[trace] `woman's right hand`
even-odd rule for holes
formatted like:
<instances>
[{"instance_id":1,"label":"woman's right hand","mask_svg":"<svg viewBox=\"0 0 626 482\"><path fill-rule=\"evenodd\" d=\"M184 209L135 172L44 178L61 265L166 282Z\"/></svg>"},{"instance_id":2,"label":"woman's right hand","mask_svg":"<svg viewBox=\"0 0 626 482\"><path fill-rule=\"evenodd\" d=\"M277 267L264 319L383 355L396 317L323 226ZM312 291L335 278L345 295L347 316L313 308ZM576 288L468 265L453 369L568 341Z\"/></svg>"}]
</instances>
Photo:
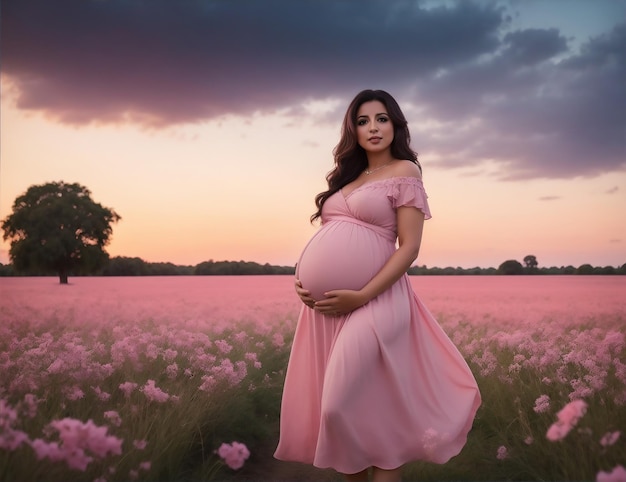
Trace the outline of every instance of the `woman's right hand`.
<instances>
[{"instance_id":1,"label":"woman's right hand","mask_svg":"<svg viewBox=\"0 0 626 482\"><path fill-rule=\"evenodd\" d=\"M295 286L296 292L299 297L305 305L306 305L310 308L314 308L316 300L311 297L310 291L303 288L300 280L296 279L295 282Z\"/></svg>"}]
</instances>

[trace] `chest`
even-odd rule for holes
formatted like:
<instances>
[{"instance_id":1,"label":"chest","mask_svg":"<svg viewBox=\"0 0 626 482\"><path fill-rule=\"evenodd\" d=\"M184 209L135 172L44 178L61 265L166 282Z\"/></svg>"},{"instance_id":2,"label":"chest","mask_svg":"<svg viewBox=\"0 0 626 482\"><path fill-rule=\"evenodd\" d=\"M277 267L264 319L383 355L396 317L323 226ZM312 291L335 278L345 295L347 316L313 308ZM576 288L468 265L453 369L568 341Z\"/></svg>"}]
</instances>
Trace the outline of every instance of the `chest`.
<instances>
[{"instance_id":1,"label":"chest","mask_svg":"<svg viewBox=\"0 0 626 482\"><path fill-rule=\"evenodd\" d=\"M347 215L358 219L364 222L396 231L396 212L392 205L391 199L387 196L387 190L382 186L363 186L352 191L345 197L341 191L336 193L328 199L324 206L322 213L322 221L330 220L334 215Z\"/></svg>"}]
</instances>

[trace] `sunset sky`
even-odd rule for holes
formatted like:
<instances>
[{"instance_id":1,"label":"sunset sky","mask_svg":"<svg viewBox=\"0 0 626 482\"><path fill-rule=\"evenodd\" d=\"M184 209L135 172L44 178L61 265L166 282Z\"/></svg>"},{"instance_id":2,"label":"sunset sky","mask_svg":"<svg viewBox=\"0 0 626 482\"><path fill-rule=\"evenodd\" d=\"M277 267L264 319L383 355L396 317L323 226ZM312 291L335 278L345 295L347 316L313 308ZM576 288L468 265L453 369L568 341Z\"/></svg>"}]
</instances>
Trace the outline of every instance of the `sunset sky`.
<instances>
[{"instance_id":1,"label":"sunset sky","mask_svg":"<svg viewBox=\"0 0 626 482\"><path fill-rule=\"evenodd\" d=\"M418 151L433 218L427 222L418 264L430 266L496 267L505 260L535 254L540 266L623 265L626 259L626 0L421 1L199 0L1 0L1 96L0 219L9 215L14 200L32 185L54 181L77 182L90 189L94 200L117 211L123 219L115 225L109 255L193 265L211 259L293 265L316 226L309 223L315 195L324 189L343 115L351 97L364 88L385 89L397 98L409 121L413 149ZM1 241L0 262L8 263L9 242Z\"/></svg>"}]
</instances>

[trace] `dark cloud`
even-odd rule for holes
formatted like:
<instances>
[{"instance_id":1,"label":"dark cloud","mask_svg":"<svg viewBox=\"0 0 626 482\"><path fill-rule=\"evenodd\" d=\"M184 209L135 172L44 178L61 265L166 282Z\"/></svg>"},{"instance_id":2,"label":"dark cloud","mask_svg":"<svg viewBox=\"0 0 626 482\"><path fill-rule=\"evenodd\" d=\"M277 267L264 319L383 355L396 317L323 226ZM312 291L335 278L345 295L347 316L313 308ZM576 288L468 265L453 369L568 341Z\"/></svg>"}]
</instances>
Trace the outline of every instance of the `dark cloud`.
<instances>
[{"instance_id":1,"label":"dark cloud","mask_svg":"<svg viewBox=\"0 0 626 482\"><path fill-rule=\"evenodd\" d=\"M606 191L606 194L614 194L619 191L619 187L618 186L614 186Z\"/></svg>"},{"instance_id":2,"label":"dark cloud","mask_svg":"<svg viewBox=\"0 0 626 482\"><path fill-rule=\"evenodd\" d=\"M101 1L79 0L13 0L4 2L2 20L3 70L19 87L19 107L45 111L64 122L117 121L130 118L145 123L164 124L195 121L230 113L245 114L260 110L277 109L311 98L353 93L357 85L385 84L398 86L444 66L474 58L494 48L501 20L499 9L469 5L424 10L414 1L401 1L390 4L382 1L281 1L113 0Z\"/></svg>"},{"instance_id":3,"label":"dark cloud","mask_svg":"<svg viewBox=\"0 0 626 482\"><path fill-rule=\"evenodd\" d=\"M500 49L488 58L460 64L422 83L418 98L426 114L444 120L441 130L451 132L450 136L439 135L434 138L438 149L443 156L442 166L449 167L472 164L487 159L500 162L503 167L498 177L502 179L549 178L563 178L590 175L624 169L626 165L625 131L626 127L626 88L622 80L626 77L626 61L623 47L626 43L626 25L622 24L603 36L588 41L578 53L567 50L566 41L556 30L526 30L506 35Z\"/></svg>"},{"instance_id":4,"label":"dark cloud","mask_svg":"<svg viewBox=\"0 0 626 482\"><path fill-rule=\"evenodd\" d=\"M247 114L291 108L295 114L306 100L333 98L348 100L360 88L383 88L416 107L409 113L416 150L436 151L440 167L473 166L478 170L485 159L500 165L499 179L586 176L625 169L624 135L626 123L625 57L626 25L622 25L584 44L580 51L573 51L557 28L510 31L510 13L491 2L460 2L428 8L420 1L262 0L2 0L1 34L2 73L16 89L18 106L66 123L129 122L157 126L200 121L228 114ZM437 128L419 123L426 118L436 121Z\"/></svg>"},{"instance_id":5,"label":"dark cloud","mask_svg":"<svg viewBox=\"0 0 626 482\"><path fill-rule=\"evenodd\" d=\"M547 195L549 196L543 196L539 198L539 200L544 201L550 201L557 200L561 199L561 196Z\"/></svg>"},{"instance_id":6,"label":"dark cloud","mask_svg":"<svg viewBox=\"0 0 626 482\"><path fill-rule=\"evenodd\" d=\"M527 29L522 31L518 31L506 34L503 41L505 49L501 56L504 59L510 64L517 67L530 66L535 65L567 50L567 42L565 38L560 35L557 29L542 30L540 29Z\"/></svg>"}]
</instances>

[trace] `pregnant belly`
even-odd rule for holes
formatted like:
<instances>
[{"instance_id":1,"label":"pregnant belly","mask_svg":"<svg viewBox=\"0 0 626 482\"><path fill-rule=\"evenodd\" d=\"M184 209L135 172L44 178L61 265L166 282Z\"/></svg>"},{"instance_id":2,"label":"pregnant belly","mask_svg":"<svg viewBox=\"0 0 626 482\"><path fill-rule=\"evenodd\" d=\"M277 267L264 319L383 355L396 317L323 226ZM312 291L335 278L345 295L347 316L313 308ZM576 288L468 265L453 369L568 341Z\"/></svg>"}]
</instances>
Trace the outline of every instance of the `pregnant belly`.
<instances>
[{"instance_id":1,"label":"pregnant belly","mask_svg":"<svg viewBox=\"0 0 626 482\"><path fill-rule=\"evenodd\" d=\"M393 245L382 239L367 228L348 222L338 222L325 226L319 230L309 242L302 253L297 266L296 277L301 281L304 288L310 291L314 299L319 300L325 298L324 292L337 289L345 289L358 290L364 287L381 268L393 249Z\"/></svg>"}]
</instances>

